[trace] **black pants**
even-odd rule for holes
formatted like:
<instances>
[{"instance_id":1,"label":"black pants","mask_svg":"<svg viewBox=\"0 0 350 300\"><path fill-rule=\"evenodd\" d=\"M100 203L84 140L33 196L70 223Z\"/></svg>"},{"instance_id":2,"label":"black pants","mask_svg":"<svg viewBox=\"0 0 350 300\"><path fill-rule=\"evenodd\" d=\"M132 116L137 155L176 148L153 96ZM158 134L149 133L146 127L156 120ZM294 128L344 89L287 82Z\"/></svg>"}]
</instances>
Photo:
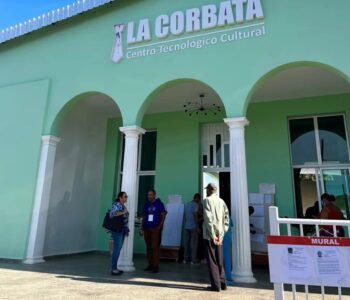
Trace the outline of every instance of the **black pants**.
<instances>
[{"instance_id":1,"label":"black pants","mask_svg":"<svg viewBox=\"0 0 350 300\"><path fill-rule=\"evenodd\" d=\"M204 240L206 252L206 256L208 265L211 284L212 289L220 290L222 285L226 283L225 278L225 273L223 265L223 253L222 246L220 245L214 245L214 243L207 240Z\"/></svg>"}]
</instances>

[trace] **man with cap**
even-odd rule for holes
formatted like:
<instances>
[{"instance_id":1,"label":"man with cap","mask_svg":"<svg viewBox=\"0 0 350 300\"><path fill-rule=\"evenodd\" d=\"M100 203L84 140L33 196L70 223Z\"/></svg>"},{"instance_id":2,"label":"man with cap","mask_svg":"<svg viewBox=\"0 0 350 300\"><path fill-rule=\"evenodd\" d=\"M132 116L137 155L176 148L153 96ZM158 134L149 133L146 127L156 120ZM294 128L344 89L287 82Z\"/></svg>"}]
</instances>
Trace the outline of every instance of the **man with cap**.
<instances>
[{"instance_id":1,"label":"man with cap","mask_svg":"<svg viewBox=\"0 0 350 300\"><path fill-rule=\"evenodd\" d=\"M225 203L217 194L217 188L215 184L209 183L206 187L206 196L203 202L203 214L204 218L203 229L203 235L205 244L207 260L211 285L208 290L220 292L220 290L226 290L227 288L225 278L225 273L223 263L223 253L222 246L223 238L229 227L229 212Z\"/></svg>"}]
</instances>

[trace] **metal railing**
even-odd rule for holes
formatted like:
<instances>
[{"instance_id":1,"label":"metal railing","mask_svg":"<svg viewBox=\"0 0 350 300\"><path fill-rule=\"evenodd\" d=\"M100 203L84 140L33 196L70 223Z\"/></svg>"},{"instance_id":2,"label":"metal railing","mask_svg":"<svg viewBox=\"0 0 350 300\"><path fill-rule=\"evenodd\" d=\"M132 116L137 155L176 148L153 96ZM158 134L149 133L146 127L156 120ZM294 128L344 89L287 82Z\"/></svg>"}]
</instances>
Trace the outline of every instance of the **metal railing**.
<instances>
[{"instance_id":1,"label":"metal railing","mask_svg":"<svg viewBox=\"0 0 350 300\"><path fill-rule=\"evenodd\" d=\"M48 26L72 17L87 11L106 4L115 0L79 0L71 4L33 18L23 22L14 25L4 29L0 31L0 44L10 40Z\"/></svg>"},{"instance_id":2,"label":"metal railing","mask_svg":"<svg viewBox=\"0 0 350 300\"><path fill-rule=\"evenodd\" d=\"M304 236L304 227L305 225L314 227L314 236L320 237L321 226L327 225L333 227L334 237L337 237L337 226L342 226L343 228L347 228L347 233L345 233L349 238L350 228L350 220L338 220L316 219L307 219L285 218L280 218L278 212L278 208L272 205L269 209L270 235L280 236L280 229L281 225L285 225L287 230L287 236ZM275 282L274 287L275 300L284 300L284 284L276 283ZM292 291L293 299L297 299L297 285L292 283ZM324 300L326 295L325 286L320 286L321 292L321 299ZM338 299L341 300L343 299L342 294L342 287L337 288ZM305 284L305 299L309 299L309 286ZM293 228L298 229L299 233L297 234L292 234Z\"/></svg>"}]
</instances>

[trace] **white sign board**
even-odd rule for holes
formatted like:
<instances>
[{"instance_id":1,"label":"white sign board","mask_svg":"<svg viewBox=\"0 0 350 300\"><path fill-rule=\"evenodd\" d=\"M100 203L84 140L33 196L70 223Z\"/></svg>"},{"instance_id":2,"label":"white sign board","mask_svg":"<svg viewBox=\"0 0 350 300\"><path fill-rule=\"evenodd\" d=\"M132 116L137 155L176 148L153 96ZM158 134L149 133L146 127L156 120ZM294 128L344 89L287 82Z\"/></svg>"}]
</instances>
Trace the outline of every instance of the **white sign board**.
<instances>
[{"instance_id":1,"label":"white sign board","mask_svg":"<svg viewBox=\"0 0 350 300\"><path fill-rule=\"evenodd\" d=\"M180 247L181 243L181 237L183 220L184 208L184 204L178 204L170 203L166 205L167 214L165 219L164 226L162 233L162 237L161 246L166 247Z\"/></svg>"},{"instance_id":2,"label":"white sign board","mask_svg":"<svg viewBox=\"0 0 350 300\"><path fill-rule=\"evenodd\" d=\"M276 283L281 283L322 286L350 287L350 238L316 237L301 237L279 236L268 236L268 250L271 282Z\"/></svg>"}]
</instances>

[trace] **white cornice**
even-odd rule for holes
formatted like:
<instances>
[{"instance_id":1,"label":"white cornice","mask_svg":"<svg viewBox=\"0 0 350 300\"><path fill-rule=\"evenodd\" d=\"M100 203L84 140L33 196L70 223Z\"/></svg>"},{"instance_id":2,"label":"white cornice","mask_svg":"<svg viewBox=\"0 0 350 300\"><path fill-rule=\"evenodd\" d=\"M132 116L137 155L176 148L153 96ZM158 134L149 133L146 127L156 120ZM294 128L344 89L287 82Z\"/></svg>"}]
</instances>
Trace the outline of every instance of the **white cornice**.
<instances>
[{"instance_id":1,"label":"white cornice","mask_svg":"<svg viewBox=\"0 0 350 300\"><path fill-rule=\"evenodd\" d=\"M115 1L113 0L79 0L71 4L33 18L21 23L15 24L0 31L0 44L10 40L40 29L48 26L55 23L65 20L82 13L104 5L108 3Z\"/></svg>"}]
</instances>

